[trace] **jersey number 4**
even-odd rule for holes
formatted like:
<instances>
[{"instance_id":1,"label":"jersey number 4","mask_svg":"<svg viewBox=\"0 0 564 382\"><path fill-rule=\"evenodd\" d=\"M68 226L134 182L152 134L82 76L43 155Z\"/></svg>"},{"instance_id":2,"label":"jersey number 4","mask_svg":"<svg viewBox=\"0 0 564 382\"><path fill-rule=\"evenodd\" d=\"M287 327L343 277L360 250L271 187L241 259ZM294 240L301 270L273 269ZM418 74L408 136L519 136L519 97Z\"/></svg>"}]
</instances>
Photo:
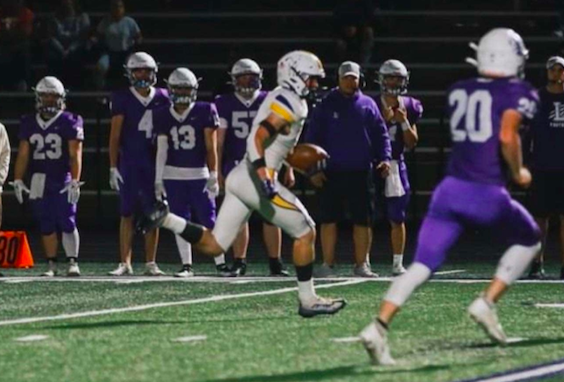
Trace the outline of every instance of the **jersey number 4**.
<instances>
[{"instance_id":1,"label":"jersey number 4","mask_svg":"<svg viewBox=\"0 0 564 382\"><path fill-rule=\"evenodd\" d=\"M33 134L29 139L30 144L36 147L33 153L33 160L57 159L61 157L62 153L62 141L61 137L57 134L50 133L44 137L39 134Z\"/></svg>"},{"instance_id":2,"label":"jersey number 4","mask_svg":"<svg viewBox=\"0 0 564 382\"><path fill-rule=\"evenodd\" d=\"M492 135L492 121L491 117L492 103L492 98L490 93L486 90L478 90L469 95L465 90L458 89L449 94L449 107L456 106L450 120L450 126L453 142L461 142L468 139L472 142L480 143L488 140Z\"/></svg>"}]
</instances>

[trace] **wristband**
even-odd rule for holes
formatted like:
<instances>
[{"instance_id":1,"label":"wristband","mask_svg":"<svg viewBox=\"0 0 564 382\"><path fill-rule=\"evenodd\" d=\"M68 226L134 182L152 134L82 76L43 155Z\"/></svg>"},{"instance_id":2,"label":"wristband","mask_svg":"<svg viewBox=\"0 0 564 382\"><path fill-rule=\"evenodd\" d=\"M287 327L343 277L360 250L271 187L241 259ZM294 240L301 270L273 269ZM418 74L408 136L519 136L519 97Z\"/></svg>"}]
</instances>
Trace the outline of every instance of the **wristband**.
<instances>
[{"instance_id":1,"label":"wristband","mask_svg":"<svg viewBox=\"0 0 564 382\"><path fill-rule=\"evenodd\" d=\"M401 123L401 127L402 131L406 131L410 129L411 126L410 125L409 121L406 121Z\"/></svg>"}]
</instances>

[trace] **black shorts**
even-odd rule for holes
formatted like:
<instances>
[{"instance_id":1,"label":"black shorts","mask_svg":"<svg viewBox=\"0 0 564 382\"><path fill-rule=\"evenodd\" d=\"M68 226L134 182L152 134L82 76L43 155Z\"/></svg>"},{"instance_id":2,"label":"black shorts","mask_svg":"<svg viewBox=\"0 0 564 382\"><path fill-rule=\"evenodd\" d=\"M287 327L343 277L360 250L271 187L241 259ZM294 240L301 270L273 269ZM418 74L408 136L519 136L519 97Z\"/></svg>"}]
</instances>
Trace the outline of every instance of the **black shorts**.
<instances>
[{"instance_id":1,"label":"black shorts","mask_svg":"<svg viewBox=\"0 0 564 382\"><path fill-rule=\"evenodd\" d=\"M366 170L364 171L334 172L326 172L327 180L322 189L318 191L319 199L319 219L321 224L326 223L335 223L346 217L345 211L349 211L350 219L355 225L370 226L373 220L375 192L372 170Z\"/></svg>"},{"instance_id":2,"label":"black shorts","mask_svg":"<svg viewBox=\"0 0 564 382\"><path fill-rule=\"evenodd\" d=\"M564 171L535 171L533 174L530 199L530 206L533 216L543 218L549 217L550 215L555 214L564 215Z\"/></svg>"}]
</instances>

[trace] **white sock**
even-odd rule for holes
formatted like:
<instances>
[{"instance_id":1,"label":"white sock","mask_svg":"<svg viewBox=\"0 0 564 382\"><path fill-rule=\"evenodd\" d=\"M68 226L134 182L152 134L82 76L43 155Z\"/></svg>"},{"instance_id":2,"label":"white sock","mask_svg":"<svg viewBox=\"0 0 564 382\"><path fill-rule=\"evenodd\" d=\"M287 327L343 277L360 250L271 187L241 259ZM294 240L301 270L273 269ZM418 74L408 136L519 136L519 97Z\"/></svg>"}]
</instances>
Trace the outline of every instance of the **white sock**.
<instances>
[{"instance_id":1,"label":"white sock","mask_svg":"<svg viewBox=\"0 0 564 382\"><path fill-rule=\"evenodd\" d=\"M403 254L394 254L393 257L393 266L394 268L403 266Z\"/></svg>"},{"instance_id":2,"label":"white sock","mask_svg":"<svg viewBox=\"0 0 564 382\"><path fill-rule=\"evenodd\" d=\"M67 258L69 257L76 258L78 257L80 242L80 235L76 227L72 232L68 233L64 232L62 234L62 245L65 252Z\"/></svg>"},{"instance_id":3,"label":"white sock","mask_svg":"<svg viewBox=\"0 0 564 382\"><path fill-rule=\"evenodd\" d=\"M178 235L175 235L176 242L180 257L183 265L190 264L191 266L192 262L192 248L191 244Z\"/></svg>"},{"instance_id":4,"label":"white sock","mask_svg":"<svg viewBox=\"0 0 564 382\"><path fill-rule=\"evenodd\" d=\"M307 281L298 281L298 293L299 299L302 303L306 303L306 304L311 302L317 298L317 296L315 292L313 281L313 279L311 279Z\"/></svg>"},{"instance_id":5,"label":"white sock","mask_svg":"<svg viewBox=\"0 0 564 382\"><path fill-rule=\"evenodd\" d=\"M225 256L226 255L222 254L221 255L214 257L214 261L216 266L218 265L225 264Z\"/></svg>"},{"instance_id":6,"label":"white sock","mask_svg":"<svg viewBox=\"0 0 564 382\"><path fill-rule=\"evenodd\" d=\"M541 243L540 242L532 246L513 245L506 251L500 260L495 276L496 277L508 285L520 277L540 250L541 248Z\"/></svg>"},{"instance_id":7,"label":"white sock","mask_svg":"<svg viewBox=\"0 0 564 382\"><path fill-rule=\"evenodd\" d=\"M411 265L404 274L394 280L383 300L390 302L399 307L401 307L414 291L418 287L426 281L431 275L431 270L422 263L416 262Z\"/></svg>"},{"instance_id":8,"label":"white sock","mask_svg":"<svg viewBox=\"0 0 564 382\"><path fill-rule=\"evenodd\" d=\"M184 230L186 226L186 220L174 214L170 213L168 213L163 222L163 227L170 230L176 234L181 234Z\"/></svg>"}]
</instances>

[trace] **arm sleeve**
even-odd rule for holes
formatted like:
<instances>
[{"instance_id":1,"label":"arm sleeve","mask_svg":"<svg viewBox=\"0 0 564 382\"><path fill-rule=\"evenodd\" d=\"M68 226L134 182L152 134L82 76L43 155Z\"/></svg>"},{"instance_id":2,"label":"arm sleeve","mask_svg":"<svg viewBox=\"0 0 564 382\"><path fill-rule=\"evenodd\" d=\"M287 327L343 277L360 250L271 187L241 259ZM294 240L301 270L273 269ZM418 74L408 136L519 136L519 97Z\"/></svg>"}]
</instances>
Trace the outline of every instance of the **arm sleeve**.
<instances>
[{"instance_id":1,"label":"arm sleeve","mask_svg":"<svg viewBox=\"0 0 564 382\"><path fill-rule=\"evenodd\" d=\"M168 148L168 137L165 135L159 135L157 138L157 146L155 183L162 183L163 181L164 168L166 164L167 160Z\"/></svg>"}]
</instances>

